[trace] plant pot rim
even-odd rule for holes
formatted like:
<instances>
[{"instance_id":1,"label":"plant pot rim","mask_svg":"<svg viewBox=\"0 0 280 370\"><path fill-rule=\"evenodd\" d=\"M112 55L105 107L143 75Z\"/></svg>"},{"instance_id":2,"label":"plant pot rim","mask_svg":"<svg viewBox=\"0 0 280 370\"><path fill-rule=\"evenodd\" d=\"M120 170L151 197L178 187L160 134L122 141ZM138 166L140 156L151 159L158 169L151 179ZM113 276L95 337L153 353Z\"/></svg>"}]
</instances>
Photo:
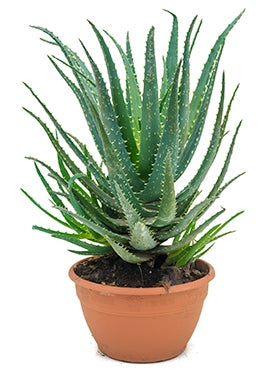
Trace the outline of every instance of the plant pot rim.
<instances>
[{"instance_id":1,"label":"plant pot rim","mask_svg":"<svg viewBox=\"0 0 280 370\"><path fill-rule=\"evenodd\" d=\"M199 263L208 270L207 274L203 277L194 281L176 285L171 286L168 290L163 287L140 287L136 288L130 287L122 287L106 285L101 284L92 282L84 279L80 277L76 274L74 270L76 265L92 257L89 257L78 261L72 265L69 271L69 275L70 279L78 285L87 289L100 292L102 295L102 292L106 292L106 294L119 295L139 295L146 296L168 294L183 292L183 291L196 289L206 284L212 280L215 276L215 271L212 265L205 261L201 259L197 260L198 264Z\"/></svg>"}]
</instances>

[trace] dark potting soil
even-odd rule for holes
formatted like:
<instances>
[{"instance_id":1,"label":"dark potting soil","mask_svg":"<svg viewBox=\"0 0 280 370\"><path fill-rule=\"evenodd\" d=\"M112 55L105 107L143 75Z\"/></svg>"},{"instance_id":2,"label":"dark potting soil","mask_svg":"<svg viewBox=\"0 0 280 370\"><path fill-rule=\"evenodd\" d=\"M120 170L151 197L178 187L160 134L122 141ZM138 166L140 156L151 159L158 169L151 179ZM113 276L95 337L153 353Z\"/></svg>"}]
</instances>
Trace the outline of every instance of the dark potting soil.
<instances>
[{"instance_id":1,"label":"dark potting soil","mask_svg":"<svg viewBox=\"0 0 280 370\"><path fill-rule=\"evenodd\" d=\"M124 261L116 255L109 255L111 256L93 257L76 264L75 273L80 277L89 281L106 285L125 287L156 287L163 286L168 290L169 286L190 282L201 278L209 272L202 269L198 261L190 266L179 268L172 266L163 267L164 257L160 256L154 261L145 262L140 265L131 264Z\"/></svg>"}]
</instances>

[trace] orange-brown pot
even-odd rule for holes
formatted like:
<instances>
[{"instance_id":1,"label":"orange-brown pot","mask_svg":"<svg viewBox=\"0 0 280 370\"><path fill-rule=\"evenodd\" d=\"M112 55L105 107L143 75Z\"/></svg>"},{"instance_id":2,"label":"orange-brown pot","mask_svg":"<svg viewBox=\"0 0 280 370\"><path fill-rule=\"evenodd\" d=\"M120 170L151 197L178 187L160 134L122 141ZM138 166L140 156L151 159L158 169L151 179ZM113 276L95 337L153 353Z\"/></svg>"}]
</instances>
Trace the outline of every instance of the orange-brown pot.
<instances>
[{"instance_id":1,"label":"orange-brown pot","mask_svg":"<svg viewBox=\"0 0 280 370\"><path fill-rule=\"evenodd\" d=\"M69 275L76 285L76 289L87 324L101 351L114 359L131 362L153 362L170 359L181 353L185 348L197 324L205 298L207 294L209 281L213 279L215 274L213 266L199 259L199 266L202 270L207 271L207 275L200 279L189 283L172 286L167 292L163 287L147 288L132 288L108 286L90 282L79 277L74 271L75 265L70 268Z\"/></svg>"}]
</instances>

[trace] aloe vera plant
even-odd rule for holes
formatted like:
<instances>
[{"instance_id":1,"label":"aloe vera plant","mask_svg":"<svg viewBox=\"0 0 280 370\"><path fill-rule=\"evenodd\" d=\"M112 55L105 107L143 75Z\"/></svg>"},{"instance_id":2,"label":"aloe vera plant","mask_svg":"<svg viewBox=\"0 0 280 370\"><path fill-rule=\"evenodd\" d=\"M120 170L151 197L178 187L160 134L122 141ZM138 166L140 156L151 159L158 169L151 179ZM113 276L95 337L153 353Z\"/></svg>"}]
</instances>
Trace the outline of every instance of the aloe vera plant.
<instances>
[{"instance_id":1,"label":"aloe vera plant","mask_svg":"<svg viewBox=\"0 0 280 370\"><path fill-rule=\"evenodd\" d=\"M157 67L154 42L154 26L147 34L143 90L139 86L128 33L125 50L109 33L102 35L93 23L89 22L103 52L109 79L110 91L108 91L101 72L85 45L81 42L89 66L56 36L45 28L33 27L48 36L50 40L42 40L59 48L64 56L64 60L54 57L48 57L51 63L75 95L82 109L91 134L102 159L102 166L94 157L86 145L65 130L29 85L25 85L45 112L53 126L53 132L43 120L28 109L24 108L42 127L57 153L58 167L57 171L38 158L28 157L34 162L36 171L50 198L53 207L60 213L55 215L55 210L46 210L23 189L24 194L39 208L62 226L64 231L58 231L38 226L33 228L50 234L54 237L70 242L80 248L69 251L84 255L103 255L115 253L127 262L137 264L165 255L165 264L181 267L199 258L213 246L216 240L232 231L223 231L229 222L243 212L236 213L223 223L215 222L226 209L218 209L206 218L206 213L225 189L242 174L224 183L241 123L238 124L232 137L222 169L211 191L201 199L201 186L216 157L226 133L229 114L237 89L233 93L229 103L225 104L225 74L222 75L220 98L211 138L203 160L196 173L180 192L176 193L174 184L187 170L199 145L212 95L220 59L227 36L241 17L243 12L230 23L216 41L210 52L193 93L190 92L190 59L202 23L197 24L197 16L192 20L186 35L182 57L178 59L178 21L175 15L169 12L173 20L167 54L163 59L163 74L161 84L157 79ZM125 92L122 85L108 45L109 41L119 51L126 73ZM42 169L47 170L53 186L43 174ZM70 155L61 144L62 139L67 145ZM70 79L68 71L73 75Z\"/></svg>"}]
</instances>

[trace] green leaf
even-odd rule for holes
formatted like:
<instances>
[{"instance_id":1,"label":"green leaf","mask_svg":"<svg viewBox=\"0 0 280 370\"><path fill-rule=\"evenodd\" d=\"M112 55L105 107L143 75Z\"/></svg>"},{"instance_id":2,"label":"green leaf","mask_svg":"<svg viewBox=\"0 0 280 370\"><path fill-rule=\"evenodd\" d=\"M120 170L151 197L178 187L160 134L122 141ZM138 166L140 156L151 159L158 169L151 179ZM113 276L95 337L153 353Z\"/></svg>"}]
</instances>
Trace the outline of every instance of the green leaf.
<instances>
[{"instance_id":1,"label":"green leaf","mask_svg":"<svg viewBox=\"0 0 280 370\"><path fill-rule=\"evenodd\" d=\"M119 128L115 117L113 109L104 80L97 66L91 57L84 45L82 44L83 47L92 67L95 77L98 94L98 99L101 113L102 121L105 130L109 140L114 148L115 154L123 165L126 171L125 174L129 181L135 191L140 191L143 187L143 182L141 181L134 168L128 154Z\"/></svg>"},{"instance_id":2,"label":"green leaf","mask_svg":"<svg viewBox=\"0 0 280 370\"><path fill-rule=\"evenodd\" d=\"M130 65L132 72L134 73L136 82L137 82L136 70L135 69L133 57L132 52L130 40L129 36L129 32L127 32L126 43L126 55ZM138 86L138 83L137 84Z\"/></svg>"},{"instance_id":3,"label":"green leaf","mask_svg":"<svg viewBox=\"0 0 280 370\"><path fill-rule=\"evenodd\" d=\"M138 161L138 151L133 134L125 102L123 96L122 90L119 78L109 49L102 36L94 24L88 21L95 33L102 49L106 63L108 73L110 81L111 93L115 115L128 153L130 154L131 160L134 164Z\"/></svg>"},{"instance_id":4,"label":"green leaf","mask_svg":"<svg viewBox=\"0 0 280 370\"><path fill-rule=\"evenodd\" d=\"M117 193L117 197L123 211L125 217L127 221L129 228L132 229L135 223L142 220L142 219L137 209L136 210L127 198L125 194L117 183L118 182L114 182L115 188Z\"/></svg>"},{"instance_id":5,"label":"green leaf","mask_svg":"<svg viewBox=\"0 0 280 370\"><path fill-rule=\"evenodd\" d=\"M65 167L64 163L62 159L59 155L57 155L58 163L60 171L61 174L64 180L68 182L71 176L69 174L66 167Z\"/></svg>"},{"instance_id":6,"label":"green leaf","mask_svg":"<svg viewBox=\"0 0 280 370\"><path fill-rule=\"evenodd\" d=\"M154 238L152 234L150 229L146 226L144 222L140 221L137 221L133 226L131 231L130 238L130 244L133 248L137 250L142 251L150 250L156 247L157 243Z\"/></svg>"},{"instance_id":7,"label":"green leaf","mask_svg":"<svg viewBox=\"0 0 280 370\"><path fill-rule=\"evenodd\" d=\"M84 154L88 162L87 167L87 171L90 167L90 173L88 176L90 179L92 173L98 183L102 188L105 191L109 192L110 188L110 184L107 177L106 176L103 172L101 166L97 163L89 152L85 144L84 144L78 139L73 135L69 133L67 133L77 144L80 147Z\"/></svg>"},{"instance_id":8,"label":"green leaf","mask_svg":"<svg viewBox=\"0 0 280 370\"><path fill-rule=\"evenodd\" d=\"M227 108L226 112L224 116L223 122L221 127L221 131L223 134L223 138L225 135L225 129L228 121L229 115L231 108L232 104L236 94L239 87L239 85L237 85L237 86L233 93Z\"/></svg>"},{"instance_id":9,"label":"green leaf","mask_svg":"<svg viewBox=\"0 0 280 370\"><path fill-rule=\"evenodd\" d=\"M80 71L82 70L66 62L59 58L54 55L50 56L47 57L51 60L53 60L54 59L70 69L71 69L74 74L75 77L77 74L90 85L92 85L92 95L96 98L97 98L96 85L93 78L92 74L88 71L86 67L85 67L88 73L86 74Z\"/></svg>"},{"instance_id":10,"label":"green leaf","mask_svg":"<svg viewBox=\"0 0 280 370\"><path fill-rule=\"evenodd\" d=\"M93 85L93 89L92 92L95 97L97 97L97 93L95 91L96 86L92 76L88 71L89 75L86 75L77 68L73 66L59 58L54 55L50 56L47 57L51 60L55 59L55 60L59 62L65 66L69 68L74 72L75 72L74 75L78 74L81 77L87 82L92 85Z\"/></svg>"},{"instance_id":11,"label":"green leaf","mask_svg":"<svg viewBox=\"0 0 280 370\"><path fill-rule=\"evenodd\" d=\"M218 196L232 183L240 177L246 173L247 172L242 172L244 173L238 174L238 175L234 177L225 184L217 191L216 195Z\"/></svg>"},{"instance_id":12,"label":"green leaf","mask_svg":"<svg viewBox=\"0 0 280 370\"><path fill-rule=\"evenodd\" d=\"M51 142L55 148L57 152L61 157L73 174L82 173L82 172L70 158L68 155L60 145L46 125L42 120L33 113L25 108L22 108L29 114L38 121L47 134ZM100 201L108 207L118 211L118 207L114 199L106 193L93 182L88 179L86 175L83 180L83 184L88 190L93 191Z\"/></svg>"},{"instance_id":13,"label":"green leaf","mask_svg":"<svg viewBox=\"0 0 280 370\"><path fill-rule=\"evenodd\" d=\"M36 26L32 26L30 27L39 30L48 35L61 50L69 64L75 77L83 91L89 96L94 98L96 95L96 89L94 79L92 75L87 68L85 64L76 53L67 46L56 36L50 31L48 29ZM45 39L41 41L46 41Z\"/></svg>"},{"instance_id":14,"label":"green leaf","mask_svg":"<svg viewBox=\"0 0 280 370\"><path fill-rule=\"evenodd\" d=\"M64 207L64 204L61 199L57 196L55 192L49 184L43 175L36 163L37 162L34 162L35 168L38 175L45 188L50 196L54 204L61 207ZM69 216L63 214L64 217L68 223L72 221L72 219L68 217Z\"/></svg>"},{"instance_id":15,"label":"green leaf","mask_svg":"<svg viewBox=\"0 0 280 370\"><path fill-rule=\"evenodd\" d=\"M151 230L147 227L138 212L129 201L126 197L117 183L115 185L119 201L123 210L126 219L130 230L130 245L134 248L138 250L144 250L153 249L157 244L153 237Z\"/></svg>"},{"instance_id":16,"label":"green leaf","mask_svg":"<svg viewBox=\"0 0 280 370\"><path fill-rule=\"evenodd\" d=\"M197 217L201 212L202 210L206 208L208 204L212 202L212 199L205 199L205 200L194 206L190 211L185 213L178 221L177 219L175 225L171 228L172 229L159 231L157 236L160 241L164 241L169 239L170 238L175 237L183 232L188 229L188 228L192 223L198 219Z\"/></svg>"},{"instance_id":17,"label":"green leaf","mask_svg":"<svg viewBox=\"0 0 280 370\"><path fill-rule=\"evenodd\" d=\"M36 202L32 196L28 194L25 190L21 188L22 189L20 189L31 202L42 211L54 220L59 223L69 228L70 226L66 223L63 221L59 219L49 212L44 208L37 202Z\"/></svg>"},{"instance_id":18,"label":"green leaf","mask_svg":"<svg viewBox=\"0 0 280 370\"><path fill-rule=\"evenodd\" d=\"M37 162L34 162L35 168L38 175L45 188L56 206L62 207L64 208L65 207L63 202L62 201L56 194L51 187L43 175L36 163ZM77 221L68 215L63 212L61 212L63 216L70 226L75 230L79 232L82 230L85 231L85 227L77 222Z\"/></svg>"},{"instance_id":19,"label":"green leaf","mask_svg":"<svg viewBox=\"0 0 280 370\"><path fill-rule=\"evenodd\" d=\"M190 47L190 40L193 28L197 17L195 17L192 22L187 33L185 41L182 68L182 75L180 87L179 115L179 128L180 148L180 152L185 144L189 127L190 101L189 103L190 97L190 56L191 52Z\"/></svg>"},{"instance_id":20,"label":"green leaf","mask_svg":"<svg viewBox=\"0 0 280 370\"><path fill-rule=\"evenodd\" d=\"M198 35L203 21L201 20L198 26L195 34L191 45L190 48L190 55L191 55L193 48L197 39L197 37ZM193 19L195 20L197 17L197 16Z\"/></svg>"},{"instance_id":21,"label":"green leaf","mask_svg":"<svg viewBox=\"0 0 280 370\"><path fill-rule=\"evenodd\" d=\"M234 215L232 216L226 221L221 225L220 225L218 229L216 231L214 236L213 234L213 237L217 234L226 226L233 220L237 217L244 213L246 211L240 211L238 212Z\"/></svg>"},{"instance_id":22,"label":"green leaf","mask_svg":"<svg viewBox=\"0 0 280 370\"><path fill-rule=\"evenodd\" d=\"M103 154L102 145L97 131L91 116L86 113L87 108L87 98L97 107L96 100L95 98L97 94L94 79L92 75L89 71L84 63L74 51L73 51L67 46L56 36L52 32L45 28L33 26L30 26L43 32L53 39L56 45L60 48L69 64L76 79L82 92L83 102L79 100L85 114L91 133L101 155ZM68 78L67 83L71 81L72 87L76 85L60 70L59 72L64 79ZM49 58L55 66L56 65L54 61L50 58Z\"/></svg>"},{"instance_id":23,"label":"green leaf","mask_svg":"<svg viewBox=\"0 0 280 370\"><path fill-rule=\"evenodd\" d=\"M200 108L203 96L214 69L218 67L214 65L219 63L222 48L226 38L229 33L241 17L245 10L243 10L226 28L218 38L213 47L204 66L204 67L198 82L192 98L190 108L190 127L192 127L194 121L196 120L197 114Z\"/></svg>"},{"instance_id":24,"label":"green leaf","mask_svg":"<svg viewBox=\"0 0 280 370\"><path fill-rule=\"evenodd\" d=\"M146 255L133 252L132 253L129 249L122 245L118 243L114 240L108 237L106 237L106 238L108 242L117 254L125 261L129 263L136 264L140 264L151 259L151 256Z\"/></svg>"},{"instance_id":25,"label":"green leaf","mask_svg":"<svg viewBox=\"0 0 280 370\"><path fill-rule=\"evenodd\" d=\"M109 254L113 252L113 250L110 246L106 246L98 245L86 242L72 237L67 235L58 234L57 236L56 234L52 237L59 239L64 240L80 247L86 249L88 255L104 255ZM79 255L80 254L86 254L84 253L78 252ZM78 253L75 251L70 251L76 253Z\"/></svg>"},{"instance_id":26,"label":"green leaf","mask_svg":"<svg viewBox=\"0 0 280 370\"><path fill-rule=\"evenodd\" d=\"M106 155L106 164L108 171L110 180L112 185L112 189L115 188L114 185L115 181L119 185L126 197L142 217L150 217L154 215L154 212L148 210L143 207L140 203L127 179L125 175L125 169L116 155L114 149L111 144L102 126L100 126L100 130L102 138L104 144L104 148ZM115 192L116 200L118 197L116 191Z\"/></svg>"},{"instance_id":27,"label":"green leaf","mask_svg":"<svg viewBox=\"0 0 280 370\"><path fill-rule=\"evenodd\" d=\"M131 123L133 132L137 146L140 147L140 126L139 124L141 119L142 113L142 106L141 97L137 81L134 67L131 65L131 61L117 42L108 32L104 31L111 39L114 43L120 54L123 60L124 65L126 72L127 84L128 96L128 100L131 112Z\"/></svg>"},{"instance_id":28,"label":"green leaf","mask_svg":"<svg viewBox=\"0 0 280 370\"><path fill-rule=\"evenodd\" d=\"M160 127L160 118L158 94L157 72L156 67L154 44L154 27L152 27L148 35L146 47L146 57L145 68L144 85L142 109L141 131L140 142L140 148L139 171L140 174L143 179L147 180L152 170L156 154L158 150L160 139L161 130Z\"/></svg>"},{"instance_id":29,"label":"green leaf","mask_svg":"<svg viewBox=\"0 0 280 370\"><path fill-rule=\"evenodd\" d=\"M64 209L60 207L54 207L57 209L73 217L81 222L90 229L104 237L109 237L121 243L127 243L129 238L128 237L128 236L115 233L105 227L105 225L103 226L98 225L86 219L86 218L72 212L66 209Z\"/></svg>"},{"instance_id":30,"label":"green leaf","mask_svg":"<svg viewBox=\"0 0 280 370\"><path fill-rule=\"evenodd\" d=\"M69 181L68 184L68 190L70 198L71 203L73 207L77 213L83 216L86 216L84 212L79 203L76 199L73 193L72 187L76 180L77 179L83 178L86 175L82 174L77 174L73 176L72 176Z\"/></svg>"},{"instance_id":31,"label":"green leaf","mask_svg":"<svg viewBox=\"0 0 280 370\"><path fill-rule=\"evenodd\" d=\"M147 184L144 189L139 195L142 200L146 202L151 202L159 199L161 195L162 184L164 180L165 170L165 166L164 164L166 156L167 151L169 150L171 154L171 159L173 175L175 175L176 171L178 152L178 80L180 69L181 64L179 63L176 73L174 77L169 103L165 126L156 158L152 173Z\"/></svg>"},{"instance_id":32,"label":"green leaf","mask_svg":"<svg viewBox=\"0 0 280 370\"><path fill-rule=\"evenodd\" d=\"M191 243L191 241L187 243L185 247L169 253L164 263L164 265L168 266L169 265L176 265L176 261L182 256L185 250ZM193 223L190 223L183 235L179 234L175 237L174 238L172 244L174 244L180 240L183 237L189 234L195 230L196 226L195 222L191 222Z\"/></svg>"},{"instance_id":33,"label":"green leaf","mask_svg":"<svg viewBox=\"0 0 280 370\"><path fill-rule=\"evenodd\" d=\"M23 107L24 111L25 111L29 114L39 123L46 133L57 152L61 157L67 165L70 170L74 173L81 172L79 169L66 153L63 148L62 148L58 142L45 123L37 116L34 113Z\"/></svg>"},{"instance_id":34,"label":"green leaf","mask_svg":"<svg viewBox=\"0 0 280 370\"><path fill-rule=\"evenodd\" d=\"M97 165L93 162L90 163L88 159L83 153L74 143L71 138L69 134L66 133L62 127L58 122L53 115L48 109L46 106L38 97L34 92L31 87L24 83L24 85L28 88L31 93L43 108L51 120L58 131L66 142L76 155L87 168L89 168L94 176L104 185L105 181L104 180L104 176L101 172Z\"/></svg>"},{"instance_id":35,"label":"green leaf","mask_svg":"<svg viewBox=\"0 0 280 370\"><path fill-rule=\"evenodd\" d=\"M182 267L197 254L202 252L201 251L205 248L205 246L217 239L217 234L229 223L234 219L244 212L244 211L240 212L239 212L233 216L221 225L220 224L213 227L204 235L196 242L192 245L188 246L183 256L176 262L176 266L178 267ZM222 235L219 237L227 235L229 233L225 233Z\"/></svg>"},{"instance_id":36,"label":"green leaf","mask_svg":"<svg viewBox=\"0 0 280 370\"><path fill-rule=\"evenodd\" d=\"M222 183L227 172L230 162L234 147L239 130L242 122L241 121L237 127L232 140L224 165L216 182L210 192L208 196L209 197L211 197L216 194Z\"/></svg>"},{"instance_id":37,"label":"green leaf","mask_svg":"<svg viewBox=\"0 0 280 370\"><path fill-rule=\"evenodd\" d=\"M195 254L192 259L192 263L196 261L196 260L200 258L210 250L215 244L216 243L212 243L208 248L204 249L202 249L202 251Z\"/></svg>"},{"instance_id":38,"label":"green leaf","mask_svg":"<svg viewBox=\"0 0 280 370\"><path fill-rule=\"evenodd\" d=\"M159 212L155 221L152 225L154 227L163 227L170 224L174 219L176 215L176 199L174 183L173 175L172 170L171 156L169 150L166 156L165 171L165 175L162 194L162 198L160 204Z\"/></svg>"},{"instance_id":39,"label":"green leaf","mask_svg":"<svg viewBox=\"0 0 280 370\"><path fill-rule=\"evenodd\" d=\"M176 72L178 60L178 21L176 15L175 15L169 11L164 9L164 11L165 11L171 15L172 15L173 19L173 23L170 37L168 49L167 54L165 59L164 70L165 70L164 74L167 78L163 78L161 92L161 99L164 95L172 81Z\"/></svg>"},{"instance_id":40,"label":"green leaf","mask_svg":"<svg viewBox=\"0 0 280 370\"><path fill-rule=\"evenodd\" d=\"M205 221L193 231L190 233L186 235L180 240L171 245L160 245L160 246L156 248L154 252L157 254L170 253L170 252L178 250L184 247L189 243L194 240L194 238L206 228L219 216L225 211L223 208L222 210L216 213L208 219Z\"/></svg>"},{"instance_id":41,"label":"green leaf","mask_svg":"<svg viewBox=\"0 0 280 370\"><path fill-rule=\"evenodd\" d=\"M89 102L90 101L92 105L92 99L89 99L87 95L78 88L64 73L59 66L55 63L53 59L49 57L49 59L57 71L71 89L74 94L79 102L84 114L86 120L95 143L102 158L104 158L104 151L102 146L102 142L98 131L96 126L95 117L92 113L92 112L90 108L91 106Z\"/></svg>"},{"instance_id":42,"label":"green leaf","mask_svg":"<svg viewBox=\"0 0 280 370\"><path fill-rule=\"evenodd\" d=\"M225 86L224 75L223 75L221 96L218 111L214 128L210 143L208 149L204 158L196 174L186 187L180 192L177 198L178 204L184 200L192 198L199 188L200 185L206 176L213 162L214 161L220 145L221 131L221 127L223 114L224 100Z\"/></svg>"},{"instance_id":43,"label":"green leaf","mask_svg":"<svg viewBox=\"0 0 280 370\"><path fill-rule=\"evenodd\" d=\"M89 219L95 223L100 225L104 225L103 224L114 232L121 233L127 233L127 225L126 221L122 218L113 218L108 215L104 209L93 203L90 199L86 198L80 193L76 193L75 196L87 219Z\"/></svg>"},{"instance_id":44,"label":"green leaf","mask_svg":"<svg viewBox=\"0 0 280 370\"><path fill-rule=\"evenodd\" d=\"M206 119L215 80L218 64L216 63L213 70L210 80L205 93L195 121L192 127L191 133L184 148L181 151L178 163L177 174L176 172L175 181L184 173L191 161L199 143Z\"/></svg>"},{"instance_id":45,"label":"green leaf","mask_svg":"<svg viewBox=\"0 0 280 370\"><path fill-rule=\"evenodd\" d=\"M193 256L204 248L212 233L216 230L219 225L217 225L212 228L197 241L191 245L188 245L180 256L176 262L176 267L182 267L186 265L193 257Z\"/></svg>"},{"instance_id":46,"label":"green leaf","mask_svg":"<svg viewBox=\"0 0 280 370\"><path fill-rule=\"evenodd\" d=\"M77 234L58 231L51 229L42 227L37 225L33 225L32 229L35 230L37 230L48 234L60 236L65 236L77 239L89 239L91 238L91 234L84 232L82 232Z\"/></svg>"},{"instance_id":47,"label":"green leaf","mask_svg":"<svg viewBox=\"0 0 280 370\"><path fill-rule=\"evenodd\" d=\"M79 251L68 249L69 252L80 255L87 256L91 256L94 254L89 251Z\"/></svg>"}]
</instances>

